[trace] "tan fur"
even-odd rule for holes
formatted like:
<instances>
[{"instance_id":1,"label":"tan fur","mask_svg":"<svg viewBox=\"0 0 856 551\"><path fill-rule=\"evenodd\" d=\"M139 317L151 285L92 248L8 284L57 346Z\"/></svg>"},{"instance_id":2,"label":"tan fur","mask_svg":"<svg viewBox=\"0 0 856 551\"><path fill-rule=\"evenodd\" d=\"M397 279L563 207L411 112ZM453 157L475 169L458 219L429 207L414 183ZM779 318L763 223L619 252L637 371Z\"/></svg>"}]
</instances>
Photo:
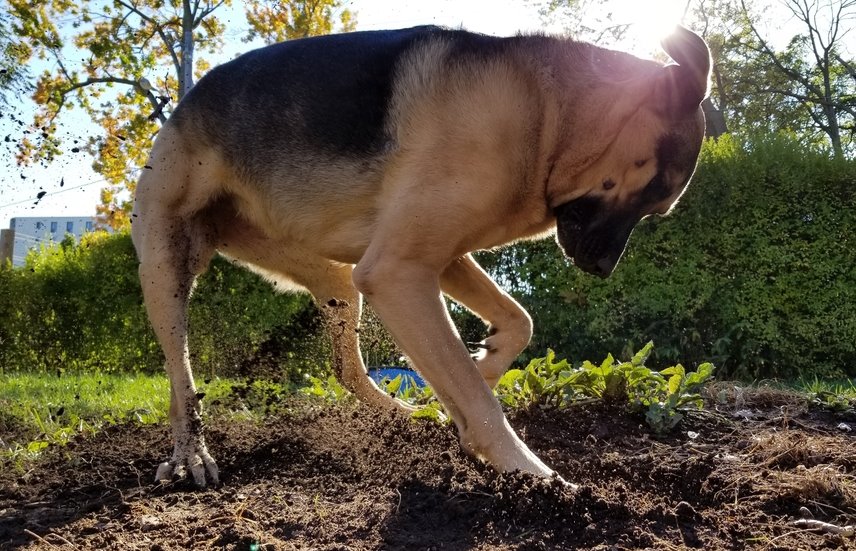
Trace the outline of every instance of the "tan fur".
<instances>
[{"instance_id":1,"label":"tan fur","mask_svg":"<svg viewBox=\"0 0 856 551\"><path fill-rule=\"evenodd\" d=\"M202 120L192 111L179 122L165 123L137 189L132 234L140 259L140 273L148 312L165 353L172 389L170 416L176 440L172 459L157 470L160 481L189 468L198 484L205 484L205 471L216 481L219 472L205 445L187 351L186 307L194 280L217 251L276 282L278 288L308 289L322 309L333 338L335 371L345 385L361 398L383 407L405 407L383 394L369 378L359 352L357 334L363 295L372 305L388 329L436 393L456 423L464 449L504 471L519 469L545 476L554 474L512 431L490 389L530 340L533 324L521 306L492 282L468 253L546 234L555 229L554 207L585 195L601 197L619 206L641 191L656 173L655 138L668 128L652 100L660 67L650 62L584 56L574 49L547 49L537 43L489 61L448 64L449 42L434 39L412 50L398 66L387 128L394 147L358 170L354 164L308 148L304 162L313 168L311 183L276 185L253 181L230 164L223 149L204 136ZM483 354L474 361L454 330L441 297L444 292L469 308L493 327ZM287 181L294 176L275 163L270 166L270 182ZM630 66L620 83L607 78L622 63ZM610 191L601 187L608 178L616 184ZM568 64L573 70L554 70Z\"/></svg>"}]
</instances>

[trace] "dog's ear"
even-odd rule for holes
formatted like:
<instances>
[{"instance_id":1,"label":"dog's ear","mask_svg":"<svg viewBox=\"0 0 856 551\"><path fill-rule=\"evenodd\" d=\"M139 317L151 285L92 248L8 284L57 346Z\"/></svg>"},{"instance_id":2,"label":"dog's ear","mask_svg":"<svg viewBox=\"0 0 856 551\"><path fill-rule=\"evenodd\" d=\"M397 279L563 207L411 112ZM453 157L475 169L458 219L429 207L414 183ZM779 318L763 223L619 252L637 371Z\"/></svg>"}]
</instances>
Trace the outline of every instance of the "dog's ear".
<instances>
[{"instance_id":1,"label":"dog's ear","mask_svg":"<svg viewBox=\"0 0 856 551\"><path fill-rule=\"evenodd\" d=\"M677 63L665 66L657 78L655 100L663 113L673 116L685 116L697 109L708 93L711 65L710 51L702 38L691 31L678 25L671 34L662 40L661 45L668 55Z\"/></svg>"}]
</instances>

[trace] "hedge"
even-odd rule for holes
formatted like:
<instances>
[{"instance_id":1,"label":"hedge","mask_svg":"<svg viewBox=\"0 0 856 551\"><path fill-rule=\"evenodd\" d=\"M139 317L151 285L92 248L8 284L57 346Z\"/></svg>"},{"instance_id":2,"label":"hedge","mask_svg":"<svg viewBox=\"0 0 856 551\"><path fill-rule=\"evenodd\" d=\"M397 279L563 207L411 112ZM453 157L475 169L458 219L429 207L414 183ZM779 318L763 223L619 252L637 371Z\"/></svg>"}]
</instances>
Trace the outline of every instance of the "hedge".
<instances>
[{"instance_id":1,"label":"hedge","mask_svg":"<svg viewBox=\"0 0 856 551\"><path fill-rule=\"evenodd\" d=\"M150 372L163 369L163 357L146 317L137 272L136 256L128 232L113 235L97 232L86 235L77 246L70 238L30 254L24 268L0 270L0 371L24 370L61 372L71 370L140 371ZM189 313L190 335L189 350L198 375L235 374L251 370L253 365L275 356L286 374L292 377L323 372L328 361L324 342L317 339L317 323L307 295L275 294L271 286L256 275L217 258L197 283ZM289 327L290 339L280 336L280 327Z\"/></svg>"}]
</instances>

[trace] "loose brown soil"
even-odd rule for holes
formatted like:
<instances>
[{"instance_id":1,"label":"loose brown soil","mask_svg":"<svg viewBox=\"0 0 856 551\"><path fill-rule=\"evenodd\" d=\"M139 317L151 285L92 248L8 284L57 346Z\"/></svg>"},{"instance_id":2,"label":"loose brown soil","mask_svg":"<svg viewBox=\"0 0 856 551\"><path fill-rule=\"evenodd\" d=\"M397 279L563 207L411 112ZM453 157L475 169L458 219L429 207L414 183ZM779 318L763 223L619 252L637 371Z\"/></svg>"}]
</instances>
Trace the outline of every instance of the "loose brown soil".
<instances>
[{"instance_id":1,"label":"loose brown soil","mask_svg":"<svg viewBox=\"0 0 856 551\"><path fill-rule=\"evenodd\" d=\"M800 412L799 403L771 396L768 403L734 404L690 415L673 435L654 437L638 417L587 405L562 411L531 410L514 415L511 422L528 444L564 477L583 486L575 493L555 481L543 481L521 474L498 475L460 452L454 428L377 412L356 404L329 405L303 399L290 403L288 412L259 423L209 420L208 443L222 470L222 486L198 491L185 481L163 486L152 483L156 465L172 452L167 427L119 425L52 451L21 473L9 468L0 474L0 549L226 549L399 550L660 549L856 549L856 538L809 531L794 525L804 506L813 518L841 526L856 523L856 418L832 414ZM736 407L754 411L751 421L733 417ZM837 425L848 422L854 433Z\"/></svg>"}]
</instances>

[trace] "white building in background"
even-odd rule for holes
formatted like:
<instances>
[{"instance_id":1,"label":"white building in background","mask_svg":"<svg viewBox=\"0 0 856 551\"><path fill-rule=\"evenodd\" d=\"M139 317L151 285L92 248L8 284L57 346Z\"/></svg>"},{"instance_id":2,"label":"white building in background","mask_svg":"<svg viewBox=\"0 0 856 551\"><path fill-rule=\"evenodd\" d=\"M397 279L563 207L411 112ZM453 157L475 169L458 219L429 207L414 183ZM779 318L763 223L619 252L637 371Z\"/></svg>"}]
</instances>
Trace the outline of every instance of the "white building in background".
<instances>
[{"instance_id":1,"label":"white building in background","mask_svg":"<svg viewBox=\"0 0 856 551\"><path fill-rule=\"evenodd\" d=\"M61 242L69 233L78 241L83 234L94 230L96 222L95 217L17 217L11 219L10 229L1 231L0 240L0 265L4 264L7 259L11 258L13 266L22 266L29 250L36 248L43 244Z\"/></svg>"}]
</instances>

